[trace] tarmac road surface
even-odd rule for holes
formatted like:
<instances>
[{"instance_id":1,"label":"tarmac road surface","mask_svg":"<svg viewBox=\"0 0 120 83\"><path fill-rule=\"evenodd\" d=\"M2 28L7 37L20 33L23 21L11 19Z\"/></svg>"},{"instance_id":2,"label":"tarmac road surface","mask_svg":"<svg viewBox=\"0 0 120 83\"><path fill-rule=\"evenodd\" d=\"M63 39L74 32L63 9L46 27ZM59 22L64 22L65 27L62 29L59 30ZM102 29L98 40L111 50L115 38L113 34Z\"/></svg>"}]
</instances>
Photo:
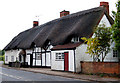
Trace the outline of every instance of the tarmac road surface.
<instances>
[{"instance_id":1,"label":"tarmac road surface","mask_svg":"<svg viewBox=\"0 0 120 83\"><path fill-rule=\"evenodd\" d=\"M81 80L70 78L63 77L57 76L48 75L44 74L31 72L19 70L11 69L0 67L0 70L1 70L3 71L0 71L0 73L0 74L2 77L2 81L67 81L65 82L70 81L72 81L82 83L90 83L90 82L82 80ZM91 83L93 83L92 81Z\"/></svg>"}]
</instances>

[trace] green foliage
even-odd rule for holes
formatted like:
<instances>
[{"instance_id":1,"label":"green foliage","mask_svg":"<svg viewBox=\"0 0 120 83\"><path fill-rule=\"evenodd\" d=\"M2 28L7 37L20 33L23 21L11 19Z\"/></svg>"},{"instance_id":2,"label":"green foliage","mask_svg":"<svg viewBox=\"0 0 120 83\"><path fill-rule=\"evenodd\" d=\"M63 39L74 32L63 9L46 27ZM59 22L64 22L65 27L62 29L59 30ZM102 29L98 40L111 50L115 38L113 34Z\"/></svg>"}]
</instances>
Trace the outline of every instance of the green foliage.
<instances>
[{"instance_id":1,"label":"green foliage","mask_svg":"<svg viewBox=\"0 0 120 83\"><path fill-rule=\"evenodd\" d=\"M105 75L102 73L101 72L100 77L103 77Z\"/></svg>"},{"instance_id":2,"label":"green foliage","mask_svg":"<svg viewBox=\"0 0 120 83\"><path fill-rule=\"evenodd\" d=\"M81 39L85 41L85 43L86 41L88 46L87 47L87 52L85 53L91 54L89 55L93 56L93 60L96 61L100 61L99 57L100 58L101 55L102 57L102 62L103 62L105 57L109 51L110 50L110 46L111 40L110 42L111 38L111 33L110 28L106 27L103 23L103 25L101 25L97 27L96 28L94 34L94 38L90 38L88 39L84 37L82 38Z\"/></svg>"},{"instance_id":3,"label":"green foliage","mask_svg":"<svg viewBox=\"0 0 120 83\"><path fill-rule=\"evenodd\" d=\"M115 19L114 23L112 27L112 37L115 42L115 46L116 48L120 53L120 0L118 0L118 2L116 4L117 12L113 11L112 14L113 12L113 16Z\"/></svg>"},{"instance_id":4,"label":"green foliage","mask_svg":"<svg viewBox=\"0 0 120 83\"><path fill-rule=\"evenodd\" d=\"M5 53L3 50L0 50L0 56L3 56Z\"/></svg>"},{"instance_id":5,"label":"green foliage","mask_svg":"<svg viewBox=\"0 0 120 83\"><path fill-rule=\"evenodd\" d=\"M98 51L101 49L98 47L99 43L98 38L90 38L88 39L84 37L80 39L85 40L83 41L87 42L88 47L87 48L87 52L85 52L93 56L98 55Z\"/></svg>"},{"instance_id":6,"label":"green foliage","mask_svg":"<svg viewBox=\"0 0 120 83\"><path fill-rule=\"evenodd\" d=\"M0 57L0 61L5 61L5 55L1 56Z\"/></svg>"},{"instance_id":7,"label":"green foliage","mask_svg":"<svg viewBox=\"0 0 120 83\"><path fill-rule=\"evenodd\" d=\"M5 64L5 54L4 50L0 50L0 61L4 61Z\"/></svg>"}]
</instances>

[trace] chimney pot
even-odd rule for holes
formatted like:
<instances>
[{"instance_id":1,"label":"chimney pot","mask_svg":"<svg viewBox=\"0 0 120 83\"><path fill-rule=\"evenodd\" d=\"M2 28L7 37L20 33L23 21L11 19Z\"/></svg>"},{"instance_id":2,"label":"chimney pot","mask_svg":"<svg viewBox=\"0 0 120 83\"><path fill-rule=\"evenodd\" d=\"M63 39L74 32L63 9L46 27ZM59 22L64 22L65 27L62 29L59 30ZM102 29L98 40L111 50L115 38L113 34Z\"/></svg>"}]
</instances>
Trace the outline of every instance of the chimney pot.
<instances>
[{"instance_id":1,"label":"chimney pot","mask_svg":"<svg viewBox=\"0 0 120 83\"><path fill-rule=\"evenodd\" d=\"M37 21L33 21L33 28L39 25L39 22Z\"/></svg>"},{"instance_id":2,"label":"chimney pot","mask_svg":"<svg viewBox=\"0 0 120 83\"><path fill-rule=\"evenodd\" d=\"M69 13L71 12L67 11L64 10L60 12L60 17L62 17L68 15L69 15Z\"/></svg>"},{"instance_id":3,"label":"chimney pot","mask_svg":"<svg viewBox=\"0 0 120 83\"><path fill-rule=\"evenodd\" d=\"M100 2L100 6L102 6L106 8L106 11L109 16L109 3L107 2Z\"/></svg>"}]
</instances>

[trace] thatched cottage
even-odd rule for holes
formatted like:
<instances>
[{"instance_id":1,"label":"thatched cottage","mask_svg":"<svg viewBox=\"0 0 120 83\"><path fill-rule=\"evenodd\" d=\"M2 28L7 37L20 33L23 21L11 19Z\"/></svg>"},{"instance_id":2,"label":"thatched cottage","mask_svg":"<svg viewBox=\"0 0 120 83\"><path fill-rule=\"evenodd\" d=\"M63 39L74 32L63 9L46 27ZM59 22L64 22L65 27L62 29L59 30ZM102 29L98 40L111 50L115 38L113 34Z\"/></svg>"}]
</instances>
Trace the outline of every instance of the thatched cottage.
<instances>
[{"instance_id":1,"label":"thatched cottage","mask_svg":"<svg viewBox=\"0 0 120 83\"><path fill-rule=\"evenodd\" d=\"M47 67L51 67L52 70L60 70L65 71L80 72L81 70L81 66L80 61L92 61L92 59L89 55L85 54L86 49L87 45L82 42L81 37L85 37L87 38L92 37L93 33L93 30L95 26L101 24L101 23L105 23L106 26L109 27L113 24L113 20L109 15L109 6L107 2L101 2L101 3L100 7L98 7L86 10L71 14L69 14L69 11L65 11L60 12L60 18L53 20L42 25L38 26L38 22L34 21L34 28L31 28L20 33L15 37L12 40L4 49L5 51L5 63L8 64L10 63L8 62L13 62L17 60L21 62L27 62L29 66L36 66ZM105 61L113 61L117 62L118 61L118 57L113 57L113 49L108 55L108 57L106 57Z\"/></svg>"}]
</instances>

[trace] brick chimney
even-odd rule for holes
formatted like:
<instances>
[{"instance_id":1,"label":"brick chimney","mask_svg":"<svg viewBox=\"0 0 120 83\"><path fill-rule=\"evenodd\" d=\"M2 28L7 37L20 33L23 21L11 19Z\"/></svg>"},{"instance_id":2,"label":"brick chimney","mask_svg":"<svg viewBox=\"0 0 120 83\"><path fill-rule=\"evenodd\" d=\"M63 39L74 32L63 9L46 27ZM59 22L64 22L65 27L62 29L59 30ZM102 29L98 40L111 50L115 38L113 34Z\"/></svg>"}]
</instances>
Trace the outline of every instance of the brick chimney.
<instances>
[{"instance_id":1,"label":"brick chimney","mask_svg":"<svg viewBox=\"0 0 120 83\"><path fill-rule=\"evenodd\" d=\"M107 2L100 2L100 6L102 6L106 8L106 11L109 16L109 3Z\"/></svg>"},{"instance_id":2,"label":"brick chimney","mask_svg":"<svg viewBox=\"0 0 120 83\"><path fill-rule=\"evenodd\" d=\"M33 21L33 28L39 25L39 22L37 21Z\"/></svg>"},{"instance_id":3,"label":"brick chimney","mask_svg":"<svg viewBox=\"0 0 120 83\"><path fill-rule=\"evenodd\" d=\"M60 12L60 17L62 17L68 15L69 15L69 13L71 12L67 11L64 10Z\"/></svg>"}]
</instances>

